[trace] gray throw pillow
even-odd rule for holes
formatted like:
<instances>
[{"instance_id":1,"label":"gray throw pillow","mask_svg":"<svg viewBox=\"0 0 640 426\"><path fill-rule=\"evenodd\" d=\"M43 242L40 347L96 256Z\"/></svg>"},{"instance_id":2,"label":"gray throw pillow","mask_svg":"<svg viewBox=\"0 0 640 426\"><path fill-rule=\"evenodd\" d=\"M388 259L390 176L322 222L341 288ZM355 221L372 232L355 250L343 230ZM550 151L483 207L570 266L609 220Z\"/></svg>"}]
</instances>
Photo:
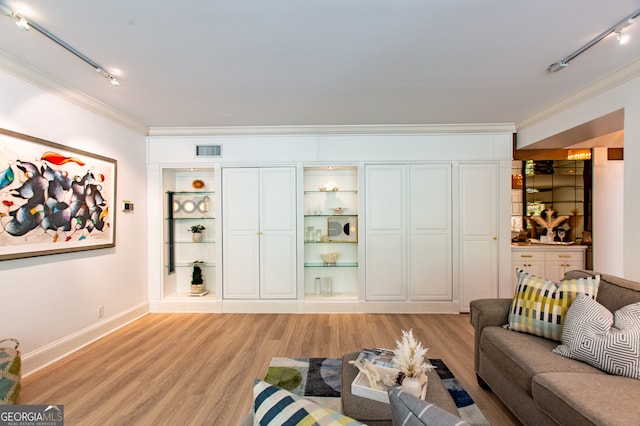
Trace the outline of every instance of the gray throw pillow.
<instances>
[{"instance_id":1,"label":"gray throw pillow","mask_svg":"<svg viewBox=\"0 0 640 426\"><path fill-rule=\"evenodd\" d=\"M584 294L580 294L568 310L562 335L562 344L555 348L554 352L563 356L585 362L608 373L640 380L640 302L628 305L612 313L605 307Z\"/></svg>"},{"instance_id":2,"label":"gray throw pillow","mask_svg":"<svg viewBox=\"0 0 640 426\"><path fill-rule=\"evenodd\" d=\"M437 426L470 426L469 424L458 417L439 407L427 401L422 400L404 392L397 388L389 387L388 392L392 415L393 425L418 426L428 425Z\"/></svg>"}]
</instances>

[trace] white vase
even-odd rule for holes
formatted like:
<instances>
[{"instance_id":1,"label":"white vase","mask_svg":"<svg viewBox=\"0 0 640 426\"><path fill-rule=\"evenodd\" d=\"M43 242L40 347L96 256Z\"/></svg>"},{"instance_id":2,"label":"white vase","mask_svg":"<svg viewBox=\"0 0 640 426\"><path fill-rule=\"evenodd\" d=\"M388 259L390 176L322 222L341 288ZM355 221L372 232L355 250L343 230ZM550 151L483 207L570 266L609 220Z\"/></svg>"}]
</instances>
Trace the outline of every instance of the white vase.
<instances>
[{"instance_id":1,"label":"white vase","mask_svg":"<svg viewBox=\"0 0 640 426\"><path fill-rule=\"evenodd\" d=\"M419 378L411 377L406 377L402 383L401 390L406 393L410 394L420 399L422 392L422 388Z\"/></svg>"},{"instance_id":2,"label":"white vase","mask_svg":"<svg viewBox=\"0 0 640 426\"><path fill-rule=\"evenodd\" d=\"M193 232L192 235L192 241L195 242L202 242L203 238L203 233L199 233Z\"/></svg>"}]
</instances>

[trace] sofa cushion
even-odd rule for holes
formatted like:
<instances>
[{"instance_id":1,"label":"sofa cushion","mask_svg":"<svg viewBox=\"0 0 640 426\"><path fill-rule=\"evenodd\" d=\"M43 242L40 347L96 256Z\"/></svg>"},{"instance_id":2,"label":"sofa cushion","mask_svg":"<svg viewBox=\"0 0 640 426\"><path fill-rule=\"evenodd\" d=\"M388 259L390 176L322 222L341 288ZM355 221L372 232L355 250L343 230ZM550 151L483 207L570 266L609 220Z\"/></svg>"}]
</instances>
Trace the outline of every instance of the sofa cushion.
<instances>
[{"instance_id":1,"label":"sofa cushion","mask_svg":"<svg viewBox=\"0 0 640 426\"><path fill-rule=\"evenodd\" d=\"M426 425L443 426L464 426L469 424L458 417L439 407L430 402L422 400L404 392L397 388L391 387L387 389L391 408L393 425L420 426Z\"/></svg>"},{"instance_id":2,"label":"sofa cushion","mask_svg":"<svg viewBox=\"0 0 640 426\"><path fill-rule=\"evenodd\" d=\"M254 424L259 424L263 426L272 426L306 424L329 425L346 425L353 426L363 424L335 411L321 406L311 401L270 384L261 380L255 379L253 388L255 417Z\"/></svg>"},{"instance_id":3,"label":"sofa cushion","mask_svg":"<svg viewBox=\"0 0 640 426\"><path fill-rule=\"evenodd\" d=\"M528 273L520 269L517 271L518 283L509 314L509 327L513 330L532 334L557 341L561 340L562 329L566 312L572 302L579 293L584 293L595 299L597 295L600 276L561 280L556 283Z\"/></svg>"},{"instance_id":4,"label":"sofa cushion","mask_svg":"<svg viewBox=\"0 0 640 426\"><path fill-rule=\"evenodd\" d=\"M536 376L533 381L532 392L536 405L559 424L576 425L592 424L609 425L628 425L637 424L640 417L640 405L637 400L640 393L640 381L618 376L603 374L597 374L561 372L557 373L543 373Z\"/></svg>"},{"instance_id":5,"label":"sofa cushion","mask_svg":"<svg viewBox=\"0 0 640 426\"><path fill-rule=\"evenodd\" d=\"M584 363L572 360L553 353L553 349L557 346L557 342L528 334L510 331L501 327L484 327L480 342L480 350L484 356L488 357L514 384L528 395L531 395L531 384L533 377L537 374L545 372L582 372L600 374L606 374L599 370Z\"/></svg>"},{"instance_id":6,"label":"sofa cushion","mask_svg":"<svg viewBox=\"0 0 640 426\"><path fill-rule=\"evenodd\" d=\"M635 379L640 379L640 303L628 305L618 310L613 314L606 308L588 296L581 294L577 298L567 312L562 339L562 344L555 348L554 352L566 357L582 361L611 374L619 375Z\"/></svg>"}]
</instances>

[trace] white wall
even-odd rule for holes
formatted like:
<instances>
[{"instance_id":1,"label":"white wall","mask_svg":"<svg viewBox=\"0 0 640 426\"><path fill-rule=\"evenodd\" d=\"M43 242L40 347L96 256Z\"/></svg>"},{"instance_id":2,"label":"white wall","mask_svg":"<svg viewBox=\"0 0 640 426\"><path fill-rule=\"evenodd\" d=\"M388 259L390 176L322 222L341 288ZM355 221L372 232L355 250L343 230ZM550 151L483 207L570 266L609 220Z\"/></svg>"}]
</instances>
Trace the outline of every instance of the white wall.
<instances>
[{"instance_id":1,"label":"white wall","mask_svg":"<svg viewBox=\"0 0 640 426\"><path fill-rule=\"evenodd\" d=\"M146 277L146 150L145 136L104 118L0 70L0 127L113 158L118 161L116 220L116 248L0 261L0 338L13 337L20 341L23 354L23 375L28 373L138 316L147 312ZM121 199L135 202L135 213L125 214L120 211ZM104 305L104 318L98 318L97 310L98 305Z\"/></svg>"},{"instance_id":2,"label":"white wall","mask_svg":"<svg viewBox=\"0 0 640 426\"><path fill-rule=\"evenodd\" d=\"M614 160L608 160L606 147L594 148L593 165L593 240L598 242L593 249L593 269L608 274L620 276L624 275L624 256L622 242L624 238L623 222L621 213L624 209L624 161Z\"/></svg>"},{"instance_id":3,"label":"white wall","mask_svg":"<svg viewBox=\"0 0 640 426\"><path fill-rule=\"evenodd\" d=\"M636 218L640 211L640 167L636 166L640 161L640 77L636 77L608 90L593 96L575 105L569 106L562 110L555 111L553 115L518 129L518 148L523 148L536 142L622 108L624 108L624 161L626 165L624 169L624 203L623 211L617 217L622 220L624 230L622 239L619 243L622 248L622 268L624 277L633 280L640 280L640 226L640 222ZM594 237L594 252L598 243Z\"/></svg>"}]
</instances>

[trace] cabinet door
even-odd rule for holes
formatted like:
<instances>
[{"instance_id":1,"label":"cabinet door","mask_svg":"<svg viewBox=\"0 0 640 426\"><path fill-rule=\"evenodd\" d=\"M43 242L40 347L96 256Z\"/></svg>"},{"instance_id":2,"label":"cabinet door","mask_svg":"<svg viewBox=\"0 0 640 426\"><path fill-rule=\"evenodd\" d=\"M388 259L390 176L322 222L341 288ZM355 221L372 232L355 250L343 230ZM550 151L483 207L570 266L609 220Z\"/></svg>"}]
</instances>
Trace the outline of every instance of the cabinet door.
<instances>
[{"instance_id":1,"label":"cabinet door","mask_svg":"<svg viewBox=\"0 0 640 426\"><path fill-rule=\"evenodd\" d=\"M223 192L222 196L223 218L223 277L224 297L231 299L284 299L296 297L296 227L295 168L225 168L223 172Z\"/></svg>"},{"instance_id":2,"label":"cabinet door","mask_svg":"<svg viewBox=\"0 0 640 426\"><path fill-rule=\"evenodd\" d=\"M441 165L414 165L410 167L409 199L410 209L409 253L410 259L410 275L409 279L410 298L414 300L452 300L452 244L451 221L451 164Z\"/></svg>"},{"instance_id":3,"label":"cabinet door","mask_svg":"<svg viewBox=\"0 0 640 426\"><path fill-rule=\"evenodd\" d=\"M366 228L366 299L371 300L406 300L406 241L405 237L406 219L405 195L406 179L406 170L405 166L387 165L368 165L365 170Z\"/></svg>"},{"instance_id":4,"label":"cabinet door","mask_svg":"<svg viewBox=\"0 0 640 426\"><path fill-rule=\"evenodd\" d=\"M498 217L497 210L498 166L494 163L485 163L481 164L461 164L459 171L459 209L460 237L460 270L461 312L469 312L469 302L475 299L497 297L498 283Z\"/></svg>"},{"instance_id":5,"label":"cabinet door","mask_svg":"<svg viewBox=\"0 0 640 426\"><path fill-rule=\"evenodd\" d=\"M527 273L541 277L545 277L545 256L544 252L532 251L512 250L512 270L513 288L516 289L518 278L516 273L518 269L522 269Z\"/></svg>"},{"instance_id":6,"label":"cabinet door","mask_svg":"<svg viewBox=\"0 0 640 426\"><path fill-rule=\"evenodd\" d=\"M223 267L223 294L225 298L236 299L259 299L260 254L259 247L259 170L252 168L227 168L222 171L222 183Z\"/></svg>"},{"instance_id":7,"label":"cabinet door","mask_svg":"<svg viewBox=\"0 0 640 426\"><path fill-rule=\"evenodd\" d=\"M550 251L546 253L546 264L545 277L550 280L555 281L560 281L568 271L576 269L584 269L585 265L583 252L569 251L558 250L560 251Z\"/></svg>"},{"instance_id":8,"label":"cabinet door","mask_svg":"<svg viewBox=\"0 0 640 426\"><path fill-rule=\"evenodd\" d=\"M276 299L295 298L297 293L296 276L296 217L295 168L262 168L260 172L260 283L260 297L264 299Z\"/></svg>"}]
</instances>

